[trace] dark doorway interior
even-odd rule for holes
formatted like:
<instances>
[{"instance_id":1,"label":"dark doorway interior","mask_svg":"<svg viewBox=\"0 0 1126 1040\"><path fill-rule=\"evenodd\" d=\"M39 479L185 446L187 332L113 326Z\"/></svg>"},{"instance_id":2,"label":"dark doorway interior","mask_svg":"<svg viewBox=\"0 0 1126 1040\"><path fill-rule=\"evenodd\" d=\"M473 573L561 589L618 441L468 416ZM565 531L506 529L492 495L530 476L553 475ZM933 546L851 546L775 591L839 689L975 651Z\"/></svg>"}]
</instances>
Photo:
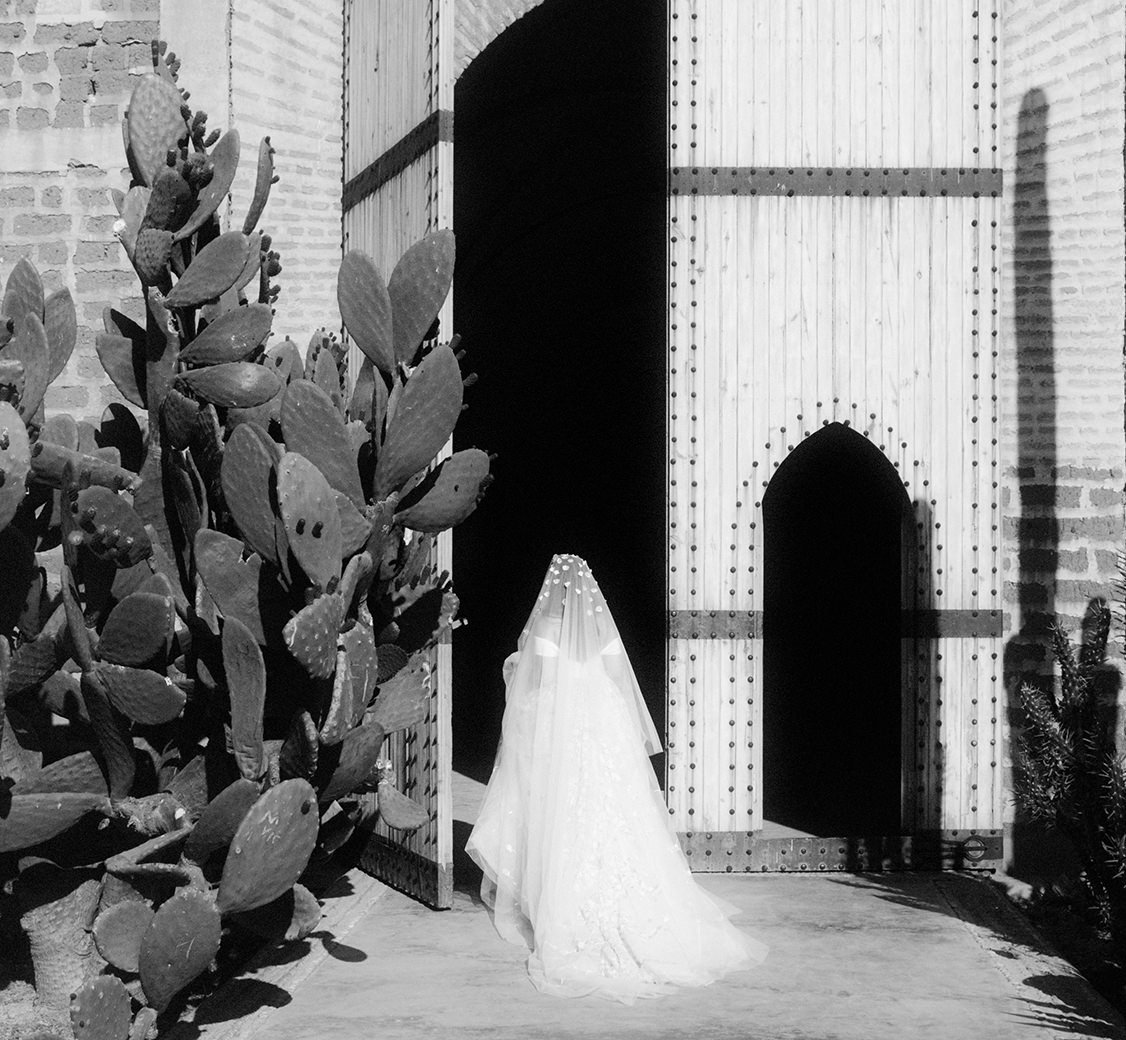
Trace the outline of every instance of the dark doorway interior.
<instances>
[{"instance_id":1,"label":"dark doorway interior","mask_svg":"<svg viewBox=\"0 0 1126 1040\"><path fill-rule=\"evenodd\" d=\"M800 444L777 470L764 497L764 816L768 822L823 836L899 834L901 822L901 589L904 519L910 505L900 477L882 453L864 437L842 424L831 424Z\"/></svg>"},{"instance_id":2,"label":"dark doorway interior","mask_svg":"<svg viewBox=\"0 0 1126 1040\"><path fill-rule=\"evenodd\" d=\"M454 763L459 772L487 780L498 738L504 697L500 666L514 645L553 552L573 552L585 556L609 601L658 727L663 727L665 706L666 114L666 4L643 0L547 0L501 35L463 74L455 94L455 327L468 351L465 367L480 374L457 432L457 447L480 446L498 453L495 483L477 512L454 533L455 580L468 623L454 637Z\"/></svg>"}]
</instances>

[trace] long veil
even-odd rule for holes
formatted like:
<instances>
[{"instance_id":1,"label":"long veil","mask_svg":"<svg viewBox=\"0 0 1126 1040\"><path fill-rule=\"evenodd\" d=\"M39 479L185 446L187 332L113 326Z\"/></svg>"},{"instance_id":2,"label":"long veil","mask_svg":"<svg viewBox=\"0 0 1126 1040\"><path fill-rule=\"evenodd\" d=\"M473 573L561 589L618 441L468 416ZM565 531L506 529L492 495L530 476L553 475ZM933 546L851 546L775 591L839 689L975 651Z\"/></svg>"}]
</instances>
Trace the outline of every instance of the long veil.
<instances>
[{"instance_id":1,"label":"long veil","mask_svg":"<svg viewBox=\"0 0 1126 1040\"><path fill-rule=\"evenodd\" d=\"M660 749L660 741L602 592L582 558L563 554L553 559L514 653L505 664L506 702L500 747L480 815L465 848L483 870L482 892L501 937L529 948L528 974L539 989L560 995L595 993L627 1002L664 992L671 984L698 985L763 959L766 948L731 926L726 914L693 882L647 756Z\"/></svg>"}]
</instances>

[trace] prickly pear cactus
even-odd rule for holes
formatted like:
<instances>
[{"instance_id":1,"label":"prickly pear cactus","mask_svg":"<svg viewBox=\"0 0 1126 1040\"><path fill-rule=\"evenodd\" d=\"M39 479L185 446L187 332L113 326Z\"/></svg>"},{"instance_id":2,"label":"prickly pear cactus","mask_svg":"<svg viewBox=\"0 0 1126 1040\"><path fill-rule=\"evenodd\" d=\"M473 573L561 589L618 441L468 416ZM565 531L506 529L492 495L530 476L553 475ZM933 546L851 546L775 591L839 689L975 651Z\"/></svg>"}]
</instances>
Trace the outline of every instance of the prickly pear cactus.
<instances>
[{"instance_id":1,"label":"prickly pear cactus","mask_svg":"<svg viewBox=\"0 0 1126 1040\"><path fill-rule=\"evenodd\" d=\"M219 949L221 934L220 914L210 893L189 889L179 892L160 906L145 932L139 950L139 971L142 987L148 1003L158 1011L165 1009L173 997L208 968Z\"/></svg>"},{"instance_id":2,"label":"prickly pear cactus","mask_svg":"<svg viewBox=\"0 0 1126 1040\"><path fill-rule=\"evenodd\" d=\"M130 995L121 980L112 976L102 976L88 981L73 994L70 1003L70 1017L75 1040L126 1040L132 1020Z\"/></svg>"}]
</instances>

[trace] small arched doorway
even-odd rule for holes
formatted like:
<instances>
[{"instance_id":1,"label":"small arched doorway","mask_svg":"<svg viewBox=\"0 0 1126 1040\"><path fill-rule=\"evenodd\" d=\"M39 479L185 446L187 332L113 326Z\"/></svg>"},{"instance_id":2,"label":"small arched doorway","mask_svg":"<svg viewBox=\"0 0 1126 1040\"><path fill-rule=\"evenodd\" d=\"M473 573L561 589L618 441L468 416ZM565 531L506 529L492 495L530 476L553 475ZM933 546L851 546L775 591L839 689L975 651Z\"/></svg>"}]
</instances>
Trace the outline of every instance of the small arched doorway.
<instances>
[{"instance_id":1,"label":"small arched doorway","mask_svg":"<svg viewBox=\"0 0 1126 1040\"><path fill-rule=\"evenodd\" d=\"M763 788L766 835L797 832L825 836L893 835L901 830L903 768L902 753L903 714L901 640L904 570L904 524L911 507L898 472L872 443L849 427L836 422L807 438L785 459L770 482L764 497L763 710Z\"/></svg>"}]
</instances>

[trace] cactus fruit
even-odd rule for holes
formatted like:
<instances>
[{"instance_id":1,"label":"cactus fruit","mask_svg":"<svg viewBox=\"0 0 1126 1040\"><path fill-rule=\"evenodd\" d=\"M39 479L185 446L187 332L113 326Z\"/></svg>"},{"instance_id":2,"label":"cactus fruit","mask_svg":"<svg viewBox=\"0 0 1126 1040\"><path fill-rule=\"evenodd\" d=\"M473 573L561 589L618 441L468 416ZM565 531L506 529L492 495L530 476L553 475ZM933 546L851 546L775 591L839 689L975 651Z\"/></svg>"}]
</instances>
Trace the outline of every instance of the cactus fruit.
<instances>
[{"instance_id":1,"label":"cactus fruit","mask_svg":"<svg viewBox=\"0 0 1126 1040\"><path fill-rule=\"evenodd\" d=\"M416 830L428 822L430 817L428 811L413 800L399 791L389 780L381 780L378 785L378 807L380 819L390 827L410 832Z\"/></svg>"},{"instance_id":2,"label":"cactus fruit","mask_svg":"<svg viewBox=\"0 0 1126 1040\"><path fill-rule=\"evenodd\" d=\"M44 302L44 316L43 320L48 342L49 363L48 370L48 383L52 382L64 369L72 354L77 338L77 316L74 301L68 289L62 288L47 296Z\"/></svg>"},{"instance_id":3,"label":"cactus fruit","mask_svg":"<svg viewBox=\"0 0 1126 1040\"><path fill-rule=\"evenodd\" d=\"M196 306L219 297L234 284L246 265L250 252L250 238L238 231L230 231L221 235L200 250L166 299L166 305L171 308L180 308Z\"/></svg>"},{"instance_id":4,"label":"cactus fruit","mask_svg":"<svg viewBox=\"0 0 1126 1040\"><path fill-rule=\"evenodd\" d=\"M263 404L273 398L280 389L280 383L272 371L265 366L247 362L231 362L191 370L181 373L177 378L182 385L201 399L217 406L247 408Z\"/></svg>"},{"instance_id":5,"label":"cactus fruit","mask_svg":"<svg viewBox=\"0 0 1126 1040\"><path fill-rule=\"evenodd\" d=\"M0 401L0 531L8 526L24 498L30 465L30 447L26 428L15 408L8 402Z\"/></svg>"},{"instance_id":6,"label":"cactus fruit","mask_svg":"<svg viewBox=\"0 0 1126 1040\"><path fill-rule=\"evenodd\" d=\"M444 460L407 494L399 502L396 519L407 527L421 532L435 533L459 524L474 511L490 480L489 471L490 464L489 455L478 449L464 449Z\"/></svg>"},{"instance_id":7,"label":"cactus fruit","mask_svg":"<svg viewBox=\"0 0 1126 1040\"><path fill-rule=\"evenodd\" d=\"M219 949L221 934L220 914L211 895L190 888L177 893L160 906L142 939L139 956L139 969L142 986L149 1004L159 1011L164 1010L175 995L208 968Z\"/></svg>"},{"instance_id":8,"label":"cactus fruit","mask_svg":"<svg viewBox=\"0 0 1126 1040\"><path fill-rule=\"evenodd\" d=\"M342 596L338 592L321 595L288 621L284 626L283 635L286 645L312 678L327 678L333 674L336 661L337 637L346 612L346 605Z\"/></svg>"},{"instance_id":9,"label":"cactus fruit","mask_svg":"<svg viewBox=\"0 0 1126 1040\"><path fill-rule=\"evenodd\" d=\"M342 541L341 523L332 489L317 467L303 456L287 451L277 466L277 499L289 547L308 578L322 590L328 590L338 582L341 574Z\"/></svg>"},{"instance_id":10,"label":"cactus fruit","mask_svg":"<svg viewBox=\"0 0 1126 1040\"><path fill-rule=\"evenodd\" d=\"M74 544L83 544L98 557L112 562L119 567L132 566L151 555L152 544L141 520L126 501L105 487L93 486L77 492L71 491L70 511L74 518L75 528L71 536Z\"/></svg>"},{"instance_id":11,"label":"cactus fruit","mask_svg":"<svg viewBox=\"0 0 1126 1040\"><path fill-rule=\"evenodd\" d=\"M410 364L424 337L436 319L452 284L455 255L454 234L448 230L440 230L429 235L410 247L399 260L388 282L388 291L392 308L395 357L402 364Z\"/></svg>"},{"instance_id":12,"label":"cactus fruit","mask_svg":"<svg viewBox=\"0 0 1126 1040\"><path fill-rule=\"evenodd\" d=\"M180 140L188 136L188 128L181 111L183 101L179 90L168 81L154 74L147 74L138 80L130 99L126 115L126 123L128 138L128 157L136 179L143 184L151 186L165 167L168 150L177 148Z\"/></svg>"},{"instance_id":13,"label":"cactus fruit","mask_svg":"<svg viewBox=\"0 0 1126 1040\"><path fill-rule=\"evenodd\" d=\"M123 971L135 973L139 970L139 960L141 941L154 916L154 910L147 902L131 899L116 904L102 911L95 920L93 927L94 941L100 955L112 966Z\"/></svg>"},{"instance_id":14,"label":"cactus fruit","mask_svg":"<svg viewBox=\"0 0 1126 1040\"><path fill-rule=\"evenodd\" d=\"M349 442L344 421L329 395L312 381L297 380L287 387L281 405L281 425L287 450L303 456L319 470L330 486L346 495L356 507L363 508L364 496L354 455Z\"/></svg>"},{"instance_id":15,"label":"cactus fruit","mask_svg":"<svg viewBox=\"0 0 1126 1040\"><path fill-rule=\"evenodd\" d=\"M112 664L141 667L167 654L173 637L175 616L174 603L170 597L149 593L136 592L127 596L115 605L105 623L98 646L98 655L101 660Z\"/></svg>"},{"instance_id":16,"label":"cactus fruit","mask_svg":"<svg viewBox=\"0 0 1126 1040\"><path fill-rule=\"evenodd\" d=\"M71 995L70 1006L70 1017L75 1040L127 1040L132 1017L130 995L123 982L115 976L101 976L88 980Z\"/></svg>"},{"instance_id":17,"label":"cactus fruit","mask_svg":"<svg viewBox=\"0 0 1126 1040\"><path fill-rule=\"evenodd\" d=\"M256 637L236 618L230 617L224 622L222 637L222 653L230 704L232 749L239 771L246 780L258 782L265 773L265 760L263 748L263 715L266 691L266 671Z\"/></svg>"},{"instance_id":18,"label":"cactus fruit","mask_svg":"<svg viewBox=\"0 0 1126 1040\"><path fill-rule=\"evenodd\" d=\"M463 386L459 366L452 350L445 345L434 348L421 362L404 385L393 416L388 421L388 427L374 475L374 498L383 498L428 464L448 440L460 413L463 400Z\"/></svg>"},{"instance_id":19,"label":"cactus fruit","mask_svg":"<svg viewBox=\"0 0 1126 1040\"><path fill-rule=\"evenodd\" d=\"M243 360L264 343L271 330L273 315L271 308L264 304L251 304L245 307L240 307L221 316L207 326L180 354L180 360L192 364L219 364Z\"/></svg>"},{"instance_id":20,"label":"cactus fruit","mask_svg":"<svg viewBox=\"0 0 1126 1040\"><path fill-rule=\"evenodd\" d=\"M260 789L257 783L240 777L217 794L206 806L188 837L183 850L183 859L202 866L212 854L227 847L231 842L240 824L252 805L258 800Z\"/></svg>"},{"instance_id":21,"label":"cactus fruit","mask_svg":"<svg viewBox=\"0 0 1126 1040\"><path fill-rule=\"evenodd\" d=\"M359 250L345 254L338 273L337 298L343 323L352 339L379 371L389 378L395 373L395 360L391 301L383 279L371 258Z\"/></svg>"},{"instance_id":22,"label":"cactus fruit","mask_svg":"<svg viewBox=\"0 0 1126 1040\"><path fill-rule=\"evenodd\" d=\"M196 208L175 237L179 241L187 238L201 227L213 216L228 194L237 172L241 143L238 131L232 128L217 141L209 156L212 167L211 179L199 190Z\"/></svg>"},{"instance_id":23,"label":"cactus fruit","mask_svg":"<svg viewBox=\"0 0 1126 1040\"><path fill-rule=\"evenodd\" d=\"M249 810L239 826L231 845L222 873L216 904L221 912L226 913L248 910L272 901L293 885L304 870L315 845L319 820L315 792L306 780L290 778L267 790Z\"/></svg>"}]
</instances>

